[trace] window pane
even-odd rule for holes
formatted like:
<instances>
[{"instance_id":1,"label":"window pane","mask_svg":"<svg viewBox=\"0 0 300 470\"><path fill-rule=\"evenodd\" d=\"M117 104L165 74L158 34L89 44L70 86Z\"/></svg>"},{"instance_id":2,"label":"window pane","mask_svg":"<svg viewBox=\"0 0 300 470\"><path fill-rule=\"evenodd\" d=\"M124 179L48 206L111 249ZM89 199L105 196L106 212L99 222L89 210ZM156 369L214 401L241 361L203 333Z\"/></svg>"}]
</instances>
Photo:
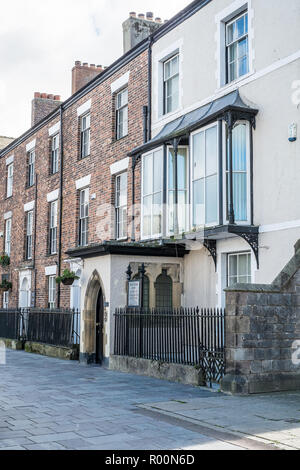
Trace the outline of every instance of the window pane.
<instances>
[{"instance_id":1,"label":"window pane","mask_svg":"<svg viewBox=\"0 0 300 470\"><path fill-rule=\"evenodd\" d=\"M152 193L153 183L153 179L152 181L153 176L152 159L152 154L146 155L148 156L143 157L143 195L147 195Z\"/></svg>"},{"instance_id":2,"label":"window pane","mask_svg":"<svg viewBox=\"0 0 300 470\"><path fill-rule=\"evenodd\" d=\"M177 156L178 164L178 189L180 190L184 190L186 189L187 179L186 170L187 172L187 161L186 163L187 157L187 150L182 148L178 150L178 158Z\"/></svg>"},{"instance_id":3,"label":"window pane","mask_svg":"<svg viewBox=\"0 0 300 470\"><path fill-rule=\"evenodd\" d=\"M245 31L245 18L243 15L242 17L238 19L236 23L237 25L237 38L239 38L244 35Z\"/></svg>"},{"instance_id":4,"label":"window pane","mask_svg":"<svg viewBox=\"0 0 300 470\"><path fill-rule=\"evenodd\" d=\"M193 136L193 179L195 180L201 178L205 176L205 134L206 133L202 132Z\"/></svg>"},{"instance_id":5,"label":"window pane","mask_svg":"<svg viewBox=\"0 0 300 470\"><path fill-rule=\"evenodd\" d=\"M143 199L143 236L146 237L150 237L151 235L151 212L152 200L152 196L148 196Z\"/></svg>"},{"instance_id":6,"label":"window pane","mask_svg":"<svg viewBox=\"0 0 300 470\"><path fill-rule=\"evenodd\" d=\"M237 58L237 51L238 47L237 43L232 44L229 48L229 62L234 62Z\"/></svg>"},{"instance_id":7,"label":"window pane","mask_svg":"<svg viewBox=\"0 0 300 470\"><path fill-rule=\"evenodd\" d=\"M235 173L233 176L234 198L234 205L235 217L236 221L247 221L247 173Z\"/></svg>"},{"instance_id":8,"label":"window pane","mask_svg":"<svg viewBox=\"0 0 300 470\"><path fill-rule=\"evenodd\" d=\"M241 276L245 276L247 277L249 273L248 270L249 264L248 259L249 255L247 254L243 254L239 255L239 262L238 271L239 277Z\"/></svg>"},{"instance_id":9,"label":"window pane","mask_svg":"<svg viewBox=\"0 0 300 470\"><path fill-rule=\"evenodd\" d=\"M161 233L162 229L162 197L161 193L154 195L153 200L153 222L152 233L153 235L157 235Z\"/></svg>"},{"instance_id":10,"label":"window pane","mask_svg":"<svg viewBox=\"0 0 300 470\"><path fill-rule=\"evenodd\" d=\"M239 76L242 76L248 73L248 57L246 56L241 59L240 58L238 63L239 65Z\"/></svg>"},{"instance_id":11,"label":"window pane","mask_svg":"<svg viewBox=\"0 0 300 470\"><path fill-rule=\"evenodd\" d=\"M206 176L209 176L214 174L217 173L217 127L212 127L206 131Z\"/></svg>"},{"instance_id":12,"label":"window pane","mask_svg":"<svg viewBox=\"0 0 300 470\"><path fill-rule=\"evenodd\" d=\"M206 223L208 224L212 223L217 222L218 217L217 214L218 203L217 198L217 176L211 176L206 179Z\"/></svg>"},{"instance_id":13,"label":"window pane","mask_svg":"<svg viewBox=\"0 0 300 470\"><path fill-rule=\"evenodd\" d=\"M202 180L195 181L193 184L193 222L194 226L197 226L204 225L205 221L204 210L205 210L204 201L204 179L200 179Z\"/></svg>"},{"instance_id":14,"label":"window pane","mask_svg":"<svg viewBox=\"0 0 300 470\"><path fill-rule=\"evenodd\" d=\"M163 152L160 150L156 152L154 152L154 174L153 179L154 177L153 186L153 190L155 193L161 191L162 191L162 185L163 165Z\"/></svg>"},{"instance_id":15,"label":"window pane","mask_svg":"<svg viewBox=\"0 0 300 470\"><path fill-rule=\"evenodd\" d=\"M179 232L180 234L186 231L186 210L187 209L186 204L186 199L187 195L186 191L179 191L178 196L178 218Z\"/></svg>"},{"instance_id":16,"label":"window pane","mask_svg":"<svg viewBox=\"0 0 300 470\"><path fill-rule=\"evenodd\" d=\"M234 39L235 23L231 23L231 24L227 26L227 44L228 44L232 43Z\"/></svg>"},{"instance_id":17,"label":"window pane","mask_svg":"<svg viewBox=\"0 0 300 470\"><path fill-rule=\"evenodd\" d=\"M234 256L229 256L229 275L230 277L235 276L237 276L238 272L237 263L238 258L235 254Z\"/></svg>"},{"instance_id":18,"label":"window pane","mask_svg":"<svg viewBox=\"0 0 300 470\"><path fill-rule=\"evenodd\" d=\"M237 62L234 62L229 65L229 80L232 81L236 79L237 77Z\"/></svg>"},{"instance_id":19,"label":"window pane","mask_svg":"<svg viewBox=\"0 0 300 470\"><path fill-rule=\"evenodd\" d=\"M247 157L246 136L247 128L245 124L240 124L235 126L233 130L232 138L233 156L233 171L247 171Z\"/></svg>"}]
</instances>

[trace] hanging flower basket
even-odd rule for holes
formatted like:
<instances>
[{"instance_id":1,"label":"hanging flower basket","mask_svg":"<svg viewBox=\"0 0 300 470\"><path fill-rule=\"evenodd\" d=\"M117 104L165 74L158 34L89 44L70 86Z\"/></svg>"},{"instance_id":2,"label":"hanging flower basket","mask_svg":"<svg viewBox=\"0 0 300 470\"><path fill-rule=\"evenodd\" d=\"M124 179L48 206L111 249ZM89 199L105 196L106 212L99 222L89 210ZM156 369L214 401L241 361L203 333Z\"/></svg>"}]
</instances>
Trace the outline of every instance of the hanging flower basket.
<instances>
[{"instance_id":1,"label":"hanging flower basket","mask_svg":"<svg viewBox=\"0 0 300 470\"><path fill-rule=\"evenodd\" d=\"M6 292L12 289L12 283L6 280L4 280L0 285L0 291L5 292Z\"/></svg>"},{"instance_id":2,"label":"hanging flower basket","mask_svg":"<svg viewBox=\"0 0 300 470\"><path fill-rule=\"evenodd\" d=\"M79 278L75 273L70 271L67 269L63 272L62 276L57 277L56 280L57 284L61 283L66 286L72 286L75 280L78 280Z\"/></svg>"},{"instance_id":3,"label":"hanging flower basket","mask_svg":"<svg viewBox=\"0 0 300 470\"><path fill-rule=\"evenodd\" d=\"M10 257L8 255L4 254L0 256L0 265L5 268L6 266L7 268L10 264Z\"/></svg>"}]
</instances>

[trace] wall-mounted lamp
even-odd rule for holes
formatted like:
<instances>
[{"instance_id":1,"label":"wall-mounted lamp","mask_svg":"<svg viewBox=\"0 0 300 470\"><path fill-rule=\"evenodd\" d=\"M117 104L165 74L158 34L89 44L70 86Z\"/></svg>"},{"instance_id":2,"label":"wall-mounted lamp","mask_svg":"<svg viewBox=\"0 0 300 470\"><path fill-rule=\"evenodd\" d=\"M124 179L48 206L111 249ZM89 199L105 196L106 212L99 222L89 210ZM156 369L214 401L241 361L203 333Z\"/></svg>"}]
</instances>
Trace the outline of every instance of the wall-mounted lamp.
<instances>
[{"instance_id":1,"label":"wall-mounted lamp","mask_svg":"<svg viewBox=\"0 0 300 470\"><path fill-rule=\"evenodd\" d=\"M289 137L289 142L295 142L297 139L297 125L296 123L292 123L289 127L289 133L288 131Z\"/></svg>"}]
</instances>

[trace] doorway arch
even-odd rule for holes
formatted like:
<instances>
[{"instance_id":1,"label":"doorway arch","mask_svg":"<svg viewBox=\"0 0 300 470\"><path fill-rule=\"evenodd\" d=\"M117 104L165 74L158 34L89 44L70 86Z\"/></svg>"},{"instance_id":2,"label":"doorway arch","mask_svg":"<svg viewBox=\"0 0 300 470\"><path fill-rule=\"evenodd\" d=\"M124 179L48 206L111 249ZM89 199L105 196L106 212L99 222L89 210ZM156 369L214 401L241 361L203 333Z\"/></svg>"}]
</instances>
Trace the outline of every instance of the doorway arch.
<instances>
[{"instance_id":1,"label":"doorway arch","mask_svg":"<svg viewBox=\"0 0 300 470\"><path fill-rule=\"evenodd\" d=\"M104 357L104 304L105 298L103 284L98 272L94 271L88 283L85 296L83 316L83 329L82 333L83 353L85 355L87 363L96 363L101 364Z\"/></svg>"},{"instance_id":2,"label":"doorway arch","mask_svg":"<svg viewBox=\"0 0 300 470\"><path fill-rule=\"evenodd\" d=\"M29 281L26 276L25 278L23 278L20 291L20 308L29 308L30 306L30 296L31 298L30 290L30 286Z\"/></svg>"}]
</instances>

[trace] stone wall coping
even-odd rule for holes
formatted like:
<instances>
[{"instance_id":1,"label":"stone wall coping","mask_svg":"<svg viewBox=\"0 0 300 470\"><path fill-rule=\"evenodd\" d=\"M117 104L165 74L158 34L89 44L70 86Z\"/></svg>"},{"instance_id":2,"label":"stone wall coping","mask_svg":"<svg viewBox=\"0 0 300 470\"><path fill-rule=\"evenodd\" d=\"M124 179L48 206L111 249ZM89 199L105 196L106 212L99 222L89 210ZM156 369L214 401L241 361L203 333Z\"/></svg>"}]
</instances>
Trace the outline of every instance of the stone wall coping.
<instances>
[{"instance_id":1,"label":"stone wall coping","mask_svg":"<svg viewBox=\"0 0 300 470\"><path fill-rule=\"evenodd\" d=\"M231 287L224 289L224 291L228 293L233 292L252 292L261 293L280 293L283 289L293 277L300 268L300 241L299 239L295 246L295 254L291 260L287 264L273 282L272 284L237 284Z\"/></svg>"}]
</instances>

